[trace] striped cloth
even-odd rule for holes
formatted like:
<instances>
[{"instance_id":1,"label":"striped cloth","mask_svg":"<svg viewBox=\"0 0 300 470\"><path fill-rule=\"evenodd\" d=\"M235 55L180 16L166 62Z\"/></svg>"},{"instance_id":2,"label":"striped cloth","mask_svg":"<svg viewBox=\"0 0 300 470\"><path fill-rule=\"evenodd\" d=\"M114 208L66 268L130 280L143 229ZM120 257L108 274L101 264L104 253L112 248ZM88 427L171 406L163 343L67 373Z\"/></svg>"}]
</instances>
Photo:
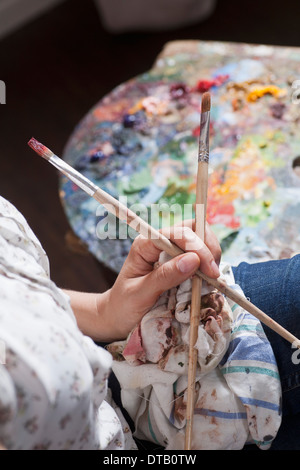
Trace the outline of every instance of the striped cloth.
<instances>
[{"instance_id":1,"label":"striped cloth","mask_svg":"<svg viewBox=\"0 0 300 470\"><path fill-rule=\"evenodd\" d=\"M225 350L214 367L198 373L196 385L197 395L195 409L192 448L202 450L240 450L248 443L255 443L260 449L269 449L281 423L281 385L275 358L270 344L259 321L236 304L227 298L231 311L231 334ZM130 364L126 361L114 360L113 369L120 383L123 404L134 421L136 429L135 436L140 439L148 440L164 447L169 450L180 450L184 448L184 441L186 420L185 415L187 392L187 373L179 374L177 370L171 371L162 370L155 364L147 362L140 365ZM231 288L242 290L235 284L231 268L225 265L221 267L223 277Z\"/></svg>"},{"instance_id":2,"label":"striped cloth","mask_svg":"<svg viewBox=\"0 0 300 470\"><path fill-rule=\"evenodd\" d=\"M244 412L242 416L247 422L251 438L260 448L265 449L269 448L281 424L281 390L280 379L275 358L270 344L259 321L236 304L229 300L234 318L231 335L231 340L227 351L219 366L221 372L228 386L243 404ZM240 288L235 285L234 287L241 292Z\"/></svg>"}]
</instances>

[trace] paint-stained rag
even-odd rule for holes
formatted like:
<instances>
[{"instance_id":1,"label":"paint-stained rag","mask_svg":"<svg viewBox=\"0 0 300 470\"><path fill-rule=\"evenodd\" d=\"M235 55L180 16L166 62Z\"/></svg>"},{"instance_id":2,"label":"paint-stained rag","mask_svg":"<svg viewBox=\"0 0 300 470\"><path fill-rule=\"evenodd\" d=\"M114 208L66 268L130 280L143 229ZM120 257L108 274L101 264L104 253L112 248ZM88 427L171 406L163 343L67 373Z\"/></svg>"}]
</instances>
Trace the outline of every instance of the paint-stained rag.
<instances>
[{"instance_id":1,"label":"paint-stained rag","mask_svg":"<svg viewBox=\"0 0 300 470\"><path fill-rule=\"evenodd\" d=\"M192 448L212 450L223 449L240 450L248 443L254 443L261 449L269 449L281 425L281 385L276 361L270 344L259 321L239 306L207 286L202 291L202 306L206 320L199 326L197 347L198 351L198 364L196 382L196 399ZM114 357L113 370L121 385L122 402L135 423L135 436L139 439L145 439L168 449L183 450L186 421L187 380L188 360L189 316L191 293L191 280L163 294L156 304L124 342L114 343L108 347ZM231 288L242 290L235 284L231 267L222 265L222 276Z\"/></svg>"}]
</instances>

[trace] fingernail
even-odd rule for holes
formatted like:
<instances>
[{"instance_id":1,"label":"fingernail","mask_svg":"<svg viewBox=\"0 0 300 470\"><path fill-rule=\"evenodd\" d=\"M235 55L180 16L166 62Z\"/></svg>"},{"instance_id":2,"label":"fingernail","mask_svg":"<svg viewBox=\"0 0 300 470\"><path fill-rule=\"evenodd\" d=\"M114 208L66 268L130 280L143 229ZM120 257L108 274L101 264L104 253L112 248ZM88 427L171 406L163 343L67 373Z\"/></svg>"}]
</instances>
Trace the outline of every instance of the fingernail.
<instances>
[{"instance_id":1,"label":"fingernail","mask_svg":"<svg viewBox=\"0 0 300 470\"><path fill-rule=\"evenodd\" d=\"M188 273L193 271L198 267L199 263L195 254L189 253L191 254L187 254L179 259L177 263L177 265L179 269L182 273Z\"/></svg>"},{"instance_id":2,"label":"fingernail","mask_svg":"<svg viewBox=\"0 0 300 470\"><path fill-rule=\"evenodd\" d=\"M213 259L211 263L211 268L214 274L215 275L219 277L220 276L220 272L218 267L215 261Z\"/></svg>"}]
</instances>

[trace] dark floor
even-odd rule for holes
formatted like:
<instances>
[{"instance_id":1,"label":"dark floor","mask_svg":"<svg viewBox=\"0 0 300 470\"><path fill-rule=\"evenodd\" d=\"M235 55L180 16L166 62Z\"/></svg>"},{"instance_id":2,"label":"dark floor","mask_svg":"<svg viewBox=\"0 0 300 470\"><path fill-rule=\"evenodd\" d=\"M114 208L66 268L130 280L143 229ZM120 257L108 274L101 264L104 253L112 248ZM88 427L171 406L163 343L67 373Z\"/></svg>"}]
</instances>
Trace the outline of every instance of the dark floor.
<instances>
[{"instance_id":1,"label":"dark floor","mask_svg":"<svg viewBox=\"0 0 300 470\"><path fill-rule=\"evenodd\" d=\"M59 200L57 188L57 173L27 147L27 142L32 135L43 142L51 142L51 148L60 156L75 125L94 104L118 84L149 69L166 42L177 39L202 39L300 46L299 20L300 14L300 2L295 1L219 0L215 14L204 22L184 29L155 33L135 33L114 35L104 31L92 0L68 0L45 15L0 42L0 79L5 81L7 89L7 104L0 107L1 132L0 147L0 194L11 201L25 216L46 250L50 259L52 278L59 286L82 290L103 290L110 286L115 276L104 268L90 256L76 254L66 247L65 236L69 227Z\"/></svg>"}]
</instances>

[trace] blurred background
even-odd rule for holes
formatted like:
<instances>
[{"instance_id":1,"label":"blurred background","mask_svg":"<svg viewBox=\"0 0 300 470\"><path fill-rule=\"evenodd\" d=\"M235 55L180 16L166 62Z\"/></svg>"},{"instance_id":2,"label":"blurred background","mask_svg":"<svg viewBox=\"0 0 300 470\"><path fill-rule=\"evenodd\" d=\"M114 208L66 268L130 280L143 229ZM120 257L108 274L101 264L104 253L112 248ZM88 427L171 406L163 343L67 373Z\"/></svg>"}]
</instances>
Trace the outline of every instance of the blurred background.
<instances>
[{"instance_id":1,"label":"blurred background","mask_svg":"<svg viewBox=\"0 0 300 470\"><path fill-rule=\"evenodd\" d=\"M72 241L68 237L70 228L59 199L57 171L28 149L27 142L33 136L50 147L57 155L62 155L64 147L75 126L92 106L119 84L150 69L166 42L181 39L215 40L291 46L300 46L299 20L300 3L296 1L254 0L96 0L0 0L0 79L6 84L6 104L0 107L0 195L12 202L24 215L46 251L50 260L51 278L61 287L86 291L102 291L110 287L116 275L102 266L91 255L71 249Z\"/></svg>"}]
</instances>

